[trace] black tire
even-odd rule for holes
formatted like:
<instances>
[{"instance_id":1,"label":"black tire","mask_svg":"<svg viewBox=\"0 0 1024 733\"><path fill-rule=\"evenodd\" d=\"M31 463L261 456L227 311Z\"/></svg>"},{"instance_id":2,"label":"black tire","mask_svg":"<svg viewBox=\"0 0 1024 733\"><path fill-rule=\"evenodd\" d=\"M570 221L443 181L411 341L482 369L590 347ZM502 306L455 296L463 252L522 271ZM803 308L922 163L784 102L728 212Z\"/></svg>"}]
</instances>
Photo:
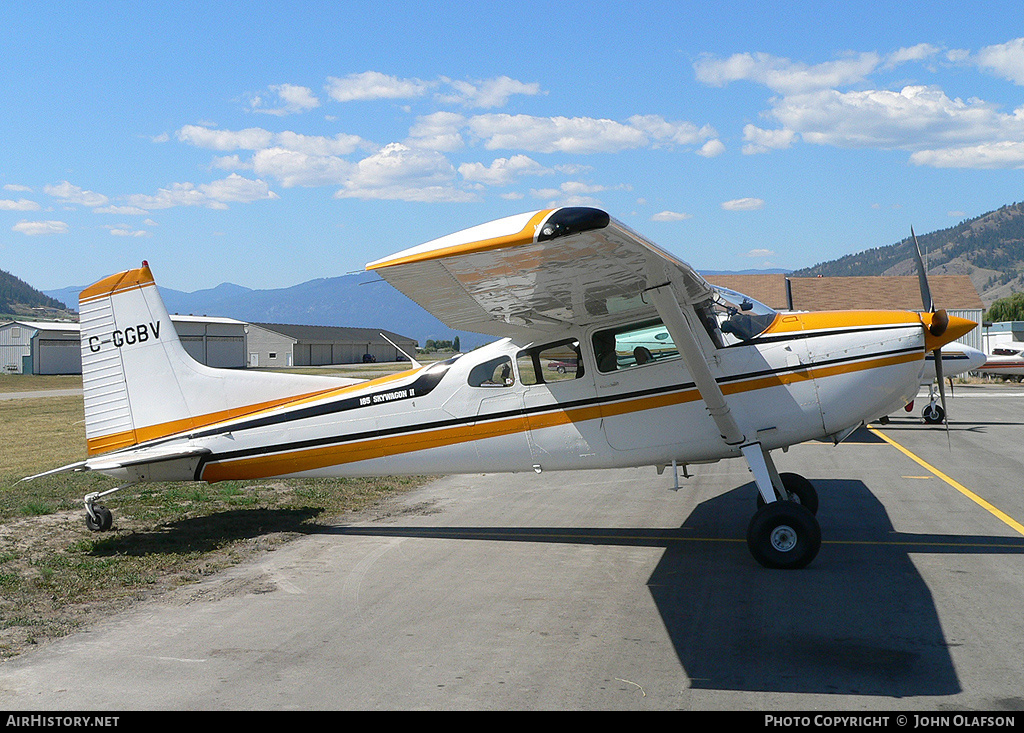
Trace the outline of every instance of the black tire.
<instances>
[{"instance_id":1,"label":"black tire","mask_svg":"<svg viewBox=\"0 0 1024 733\"><path fill-rule=\"evenodd\" d=\"M794 473L781 473L780 477L787 492L788 496L778 498L783 501L790 501L806 507L815 516L819 507L818 495L812 483L801 475ZM764 507L766 503L758 491L757 500L758 509Z\"/></svg>"},{"instance_id":2,"label":"black tire","mask_svg":"<svg viewBox=\"0 0 1024 733\"><path fill-rule=\"evenodd\" d=\"M91 531L108 531L112 526L113 519L111 511L100 505L93 505L93 512L96 514L95 519L87 512L85 519L87 528Z\"/></svg>"},{"instance_id":3,"label":"black tire","mask_svg":"<svg viewBox=\"0 0 1024 733\"><path fill-rule=\"evenodd\" d=\"M925 406L922 412L922 417L926 423L935 425L943 423L945 415L943 408L939 404L930 405Z\"/></svg>"},{"instance_id":4,"label":"black tire","mask_svg":"<svg viewBox=\"0 0 1024 733\"><path fill-rule=\"evenodd\" d=\"M766 505L755 513L748 528L747 541L749 550L758 563L767 568L778 569L797 569L805 567L815 558L820 548L821 540L820 528L814 515L802 505L787 501L778 501Z\"/></svg>"}]
</instances>

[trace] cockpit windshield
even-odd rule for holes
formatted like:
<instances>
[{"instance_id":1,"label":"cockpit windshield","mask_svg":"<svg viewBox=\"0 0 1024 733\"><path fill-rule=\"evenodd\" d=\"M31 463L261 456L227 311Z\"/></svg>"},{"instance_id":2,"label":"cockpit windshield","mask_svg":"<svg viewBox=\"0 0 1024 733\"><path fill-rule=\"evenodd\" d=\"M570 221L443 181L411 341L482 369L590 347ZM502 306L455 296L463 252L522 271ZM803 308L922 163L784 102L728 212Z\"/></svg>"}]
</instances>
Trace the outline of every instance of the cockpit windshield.
<instances>
[{"instance_id":1,"label":"cockpit windshield","mask_svg":"<svg viewBox=\"0 0 1024 733\"><path fill-rule=\"evenodd\" d=\"M697 311L710 335L717 345L721 347L751 340L765 331L777 317L777 311L743 294L718 286L714 286L715 293L709 300L697 305Z\"/></svg>"}]
</instances>

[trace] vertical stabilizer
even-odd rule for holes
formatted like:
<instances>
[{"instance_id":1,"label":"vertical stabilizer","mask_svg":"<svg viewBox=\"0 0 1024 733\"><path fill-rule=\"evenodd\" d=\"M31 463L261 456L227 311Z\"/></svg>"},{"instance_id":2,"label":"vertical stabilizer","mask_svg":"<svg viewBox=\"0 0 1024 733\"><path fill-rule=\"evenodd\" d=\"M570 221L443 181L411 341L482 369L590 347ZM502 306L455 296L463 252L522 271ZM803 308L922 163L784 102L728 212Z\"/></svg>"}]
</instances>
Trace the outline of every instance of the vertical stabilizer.
<instances>
[{"instance_id":1,"label":"vertical stabilizer","mask_svg":"<svg viewBox=\"0 0 1024 733\"><path fill-rule=\"evenodd\" d=\"M195 361L184 349L160 296L147 262L141 267L108 277L84 289L80 295L81 340L87 445L89 455L111 451L274 406L293 398L314 395L358 382L359 380L210 368Z\"/></svg>"}]
</instances>

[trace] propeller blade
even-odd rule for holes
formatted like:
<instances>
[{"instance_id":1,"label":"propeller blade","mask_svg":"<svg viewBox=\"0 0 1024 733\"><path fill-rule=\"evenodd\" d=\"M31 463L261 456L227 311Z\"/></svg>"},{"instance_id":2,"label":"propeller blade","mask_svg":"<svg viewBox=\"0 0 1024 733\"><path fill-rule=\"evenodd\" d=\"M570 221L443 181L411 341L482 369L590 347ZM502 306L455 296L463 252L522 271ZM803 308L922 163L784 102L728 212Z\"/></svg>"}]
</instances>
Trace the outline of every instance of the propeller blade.
<instances>
[{"instance_id":1,"label":"propeller blade","mask_svg":"<svg viewBox=\"0 0 1024 733\"><path fill-rule=\"evenodd\" d=\"M949 317L944 308L936 310L931 293L920 247L912 226L911 235L914 245L914 252L923 307L925 311L932 314L928 329L932 336L939 337L946 331L949 323ZM936 377L939 391L943 422L946 426L947 442L950 443L948 416L945 393L941 348L933 349Z\"/></svg>"},{"instance_id":2,"label":"propeller blade","mask_svg":"<svg viewBox=\"0 0 1024 733\"><path fill-rule=\"evenodd\" d=\"M913 229L911 226L911 233L914 245L914 251L920 288L921 292L923 307L926 312L934 312L934 305L930 291L925 267L919 244Z\"/></svg>"}]
</instances>

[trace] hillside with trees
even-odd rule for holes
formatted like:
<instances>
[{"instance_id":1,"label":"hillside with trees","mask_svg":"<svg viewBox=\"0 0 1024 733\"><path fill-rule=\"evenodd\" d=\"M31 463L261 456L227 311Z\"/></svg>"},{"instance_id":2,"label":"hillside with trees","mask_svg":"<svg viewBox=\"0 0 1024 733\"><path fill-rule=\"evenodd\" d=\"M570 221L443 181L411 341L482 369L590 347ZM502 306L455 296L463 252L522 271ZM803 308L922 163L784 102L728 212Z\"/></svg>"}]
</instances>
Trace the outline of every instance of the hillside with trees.
<instances>
[{"instance_id":1,"label":"hillside with trees","mask_svg":"<svg viewBox=\"0 0 1024 733\"><path fill-rule=\"evenodd\" d=\"M1024 290L1024 203L1015 203L946 229L926 234L917 233L917 238L925 257L929 275L969 275L986 305ZM891 245L870 249L794 272L794 277L837 276L916 275L912 239L905 240Z\"/></svg>"},{"instance_id":2,"label":"hillside with trees","mask_svg":"<svg viewBox=\"0 0 1024 733\"><path fill-rule=\"evenodd\" d=\"M49 319L56 317L70 317L75 314L69 313L64 303L42 293L8 272L0 270L0 316L12 316L22 318Z\"/></svg>"}]
</instances>

